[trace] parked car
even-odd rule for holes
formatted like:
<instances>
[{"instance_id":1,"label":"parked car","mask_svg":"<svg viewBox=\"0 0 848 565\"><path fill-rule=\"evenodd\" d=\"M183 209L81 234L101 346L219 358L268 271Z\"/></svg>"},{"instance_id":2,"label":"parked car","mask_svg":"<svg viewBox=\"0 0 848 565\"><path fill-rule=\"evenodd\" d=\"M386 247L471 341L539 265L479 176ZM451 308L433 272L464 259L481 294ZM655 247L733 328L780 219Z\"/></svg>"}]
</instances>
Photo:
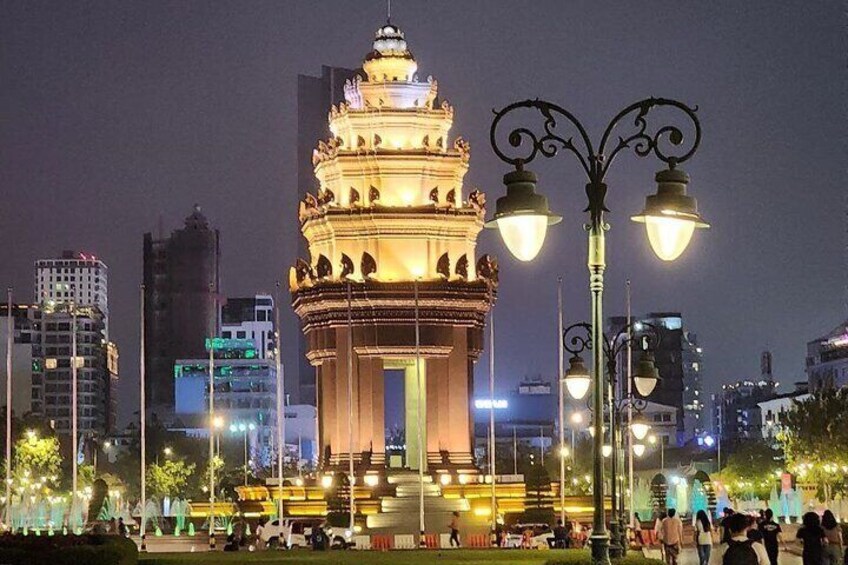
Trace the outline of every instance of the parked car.
<instances>
[{"instance_id":1,"label":"parked car","mask_svg":"<svg viewBox=\"0 0 848 565\"><path fill-rule=\"evenodd\" d=\"M518 548L545 549L549 548L549 539L553 540L553 532L548 524L536 523L528 524L517 524L509 528L504 543L504 547L509 548Z\"/></svg>"},{"instance_id":2,"label":"parked car","mask_svg":"<svg viewBox=\"0 0 848 565\"><path fill-rule=\"evenodd\" d=\"M320 523L313 519L284 519L281 525L279 520L275 518L263 524L259 537L261 542L269 547L276 547L283 543L289 548L308 547L312 529Z\"/></svg>"}]
</instances>

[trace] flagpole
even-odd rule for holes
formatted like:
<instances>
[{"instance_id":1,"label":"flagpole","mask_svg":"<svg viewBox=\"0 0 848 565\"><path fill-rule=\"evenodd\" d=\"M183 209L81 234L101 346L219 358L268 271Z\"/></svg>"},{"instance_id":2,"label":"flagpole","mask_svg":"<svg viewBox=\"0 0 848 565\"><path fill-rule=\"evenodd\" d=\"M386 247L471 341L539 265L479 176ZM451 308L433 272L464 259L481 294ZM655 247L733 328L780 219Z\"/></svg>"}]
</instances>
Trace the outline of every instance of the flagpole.
<instances>
[{"instance_id":1,"label":"flagpole","mask_svg":"<svg viewBox=\"0 0 848 565\"><path fill-rule=\"evenodd\" d=\"M10 286L7 290L7 341L6 364L6 445L5 453L6 459L6 503L5 522L7 529L11 530L11 466L11 457L12 387L12 354L14 331L12 315L12 289Z\"/></svg>"},{"instance_id":2,"label":"flagpole","mask_svg":"<svg viewBox=\"0 0 848 565\"><path fill-rule=\"evenodd\" d=\"M564 393L563 389L564 369L563 328L563 309L562 286L562 276L558 277L558 305L557 328L558 358L558 413L560 476L559 486L560 518L564 525L566 519L565 504L565 474L566 466L564 453L565 449L564 416Z\"/></svg>"},{"instance_id":3,"label":"flagpole","mask_svg":"<svg viewBox=\"0 0 848 565\"><path fill-rule=\"evenodd\" d=\"M141 495L141 522L140 531L141 540L140 551L146 551L146 536L145 532L146 520L146 476L145 472L146 462L146 419L145 350L145 284L140 285L140 303L141 307L140 324L140 354L139 363L140 385L140 473Z\"/></svg>"},{"instance_id":4,"label":"flagpole","mask_svg":"<svg viewBox=\"0 0 848 565\"><path fill-rule=\"evenodd\" d=\"M285 446L285 390L282 360L280 315L279 311L280 291L280 283L276 282L275 310L275 347L276 389L277 393L276 406L277 411L276 418L278 454L277 469L278 481L278 517L281 525L284 517L283 489Z\"/></svg>"}]
</instances>

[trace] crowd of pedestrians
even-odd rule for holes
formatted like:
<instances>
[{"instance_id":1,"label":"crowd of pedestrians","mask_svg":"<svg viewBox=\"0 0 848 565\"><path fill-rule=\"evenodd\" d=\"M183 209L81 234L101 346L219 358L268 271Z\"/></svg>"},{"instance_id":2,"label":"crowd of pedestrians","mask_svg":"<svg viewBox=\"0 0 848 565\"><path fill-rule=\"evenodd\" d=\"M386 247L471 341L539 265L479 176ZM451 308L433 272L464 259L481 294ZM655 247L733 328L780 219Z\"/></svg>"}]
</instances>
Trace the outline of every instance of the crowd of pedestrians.
<instances>
[{"instance_id":1,"label":"crowd of pedestrians","mask_svg":"<svg viewBox=\"0 0 848 565\"><path fill-rule=\"evenodd\" d=\"M714 526L706 512L700 509L696 514L693 522L694 538L700 565L718 564L725 565L777 565L781 549L787 551L787 546L781 525L776 521L772 509L761 511L759 517L754 517L725 508L718 526ZM842 529L831 510L826 510L821 517L815 511L804 514L796 536L802 547L802 565L848 565L848 553L843 542ZM683 542L683 524L674 508L656 519L654 530L660 545L663 560L669 565L677 565ZM634 528L634 539L644 545L641 526L637 516L637 524ZM716 537L719 541L717 548L713 548Z\"/></svg>"}]
</instances>

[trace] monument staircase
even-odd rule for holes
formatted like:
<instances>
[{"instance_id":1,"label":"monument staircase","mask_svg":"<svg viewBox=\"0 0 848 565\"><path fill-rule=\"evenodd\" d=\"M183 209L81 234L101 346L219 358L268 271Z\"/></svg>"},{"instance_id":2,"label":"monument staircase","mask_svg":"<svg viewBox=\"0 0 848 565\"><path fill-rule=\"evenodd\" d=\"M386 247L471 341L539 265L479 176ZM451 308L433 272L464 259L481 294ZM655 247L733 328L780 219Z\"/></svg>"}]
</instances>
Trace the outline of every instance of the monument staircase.
<instances>
[{"instance_id":1,"label":"monument staircase","mask_svg":"<svg viewBox=\"0 0 848 565\"><path fill-rule=\"evenodd\" d=\"M414 471L402 471L391 475L388 482L395 485L395 495L382 497L379 513L367 517L367 529L373 533L417 533L419 528L419 500L420 486L418 473ZM468 522L471 515L469 501L461 498L444 498L439 484L434 484L431 476L424 475L424 503L426 520L425 527L428 532L445 532L451 520L452 512L460 511L463 522Z\"/></svg>"}]
</instances>

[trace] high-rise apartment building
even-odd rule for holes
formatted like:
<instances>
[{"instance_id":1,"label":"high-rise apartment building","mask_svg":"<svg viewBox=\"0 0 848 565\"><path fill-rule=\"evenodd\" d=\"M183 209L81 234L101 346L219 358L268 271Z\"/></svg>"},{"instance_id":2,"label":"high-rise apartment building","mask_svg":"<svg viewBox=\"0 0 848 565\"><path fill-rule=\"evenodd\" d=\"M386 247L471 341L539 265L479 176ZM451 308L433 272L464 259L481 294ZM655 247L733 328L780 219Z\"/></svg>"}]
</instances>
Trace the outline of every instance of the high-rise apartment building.
<instances>
[{"instance_id":1,"label":"high-rise apartment building","mask_svg":"<svg viewBox=\"0 0 848 565\"><path fill-rule=\"evenodd\" d=\"M316 140L326 139L331 135L328 123L328 109L344 100L344 82L352 78L358 70L324 65L320 76L298 75L297 92L297 181L298 197L302 199L308 193L317 193L318 183L314 173L312 158ZM286 365L286 380L294 402L316 405L315 369L306 358L307 345L298 320L291 315L280 321L284 325L282 329L284 359L290 360ZM292 256L303 257L308 256L305 238L296 237L298 248L290 250Z\"/></svg>"},{"instance_id":2,"label":"high-rise apartment building","mask_svg":"<svg viewBox=\"0 0 848 565\"><path fill-rule=\"evenodd\" d=\"M144 237L143 273L145 306L145 355L147 396L151 412L166 420L172 417L174 410L174 364L177 359L203 358L205 351L205 339L219 335L219 270L220 256L218 231L212 228L196 205L193 211L185 220L184 227L173 231L168 237L146 233Z\"/></svg>"},{"instance_id":3,"label":"high-rise apartment building","mask_svg":"<svg viewBox=\"0 0 848 565\"><path fill-rule=\"evenodd\" d=\"M105 323L103 315L96 306L79 307L68 304L57 304L32 312L38 329L33 332L31 412L49 421L59 434L69 434L72 428L72 405L74 342L76 340L77 396L77 427L81 434L90 433L103 434L109 432L115 425L115 387L117 383L117 347L105 340Z\"/></svg>"},{"instance_id":4,"label":"high-rise apartment building","mask_svg":"<svg viewBox=\"0 0 848 565\"><path fill-rule=\"evenodd\" d=\"M38 332L40 325L40 312L36 305L11 304L12 326L12 414L19 417L32 411L33 359L33 345L39 337ZM8 304L4 303L0 305L0 359L3 364L3 377L5 380L5 362L8 344L8 317L9 313ZM0 405L5 406L6 401L4 393L0 399Z\"/></svg>"},{"instance_id":5,"label":"high-rise apartment building","mask_svg":"<svg viewBox=\"0 0 848 565\"><path fill-rule=\"evenodd\" d=\"M681 445L692 439L704 429L704 400L702 387L703 377L703 351L698 344L695 334L684 329L682 314L678 312L654 312L642 317L633 317L633 330L638 342L642 336L651 336L655 331L658 338L653 345L655 362L661 378L655 389L647 399L658 404L675 407L677 411L677 435L676 442ZM609 335L615 335L626 323L626 317L611 317L609 321ZM638 351L632 357L635 364L638 360ZM620 362L619 367L626 368L626 363Z\"/></svg>"},{"instance_id":6,"label":"high-rise apartment building","mask_svg":"<svg viewBox=\"0 0 848 565\"><path fill-rule=\"evenodd\" d=\"M275 350L275 322L274 301L272 295L258 294L253 297L241 298L228 298L221 309L221 337L228 339L247 339L252 341L260 359L274 358Z\"/></svg>"},{"instance_id":7,"label":"high-rise apartment building","mask_svg":"<svg viewBox=\"0 0 848 565\"><path fill-rule=\"evenodd\" d=\"M807 343L806 369L810 391L815 391L824 388L837 388L848 385L848 319L827 334Z\"/></svg>"},{"instance_id":8,"label":"high-rise apartment building","mask_svg":"<svg viewBox=\"0 0 848 565\"><path fill-rule=\"evenodd\" d=\"M96 306L103 315L106 336L108 339L108 269L105 263L94 255L65 250L58 259L43 259L35 262L35 277L34 281L35 301L40 304L52 305L57 304L73 304L79 306Z\"/></svg>"}]
</instances>

